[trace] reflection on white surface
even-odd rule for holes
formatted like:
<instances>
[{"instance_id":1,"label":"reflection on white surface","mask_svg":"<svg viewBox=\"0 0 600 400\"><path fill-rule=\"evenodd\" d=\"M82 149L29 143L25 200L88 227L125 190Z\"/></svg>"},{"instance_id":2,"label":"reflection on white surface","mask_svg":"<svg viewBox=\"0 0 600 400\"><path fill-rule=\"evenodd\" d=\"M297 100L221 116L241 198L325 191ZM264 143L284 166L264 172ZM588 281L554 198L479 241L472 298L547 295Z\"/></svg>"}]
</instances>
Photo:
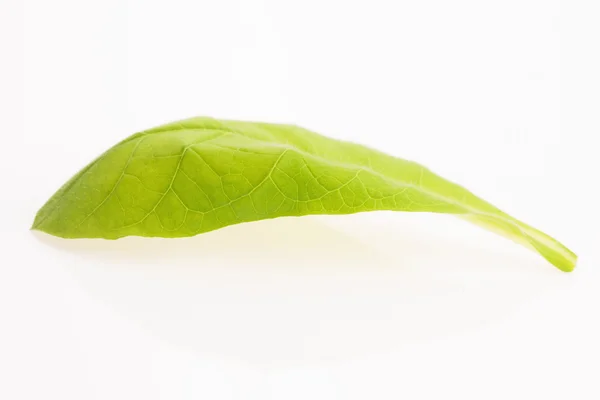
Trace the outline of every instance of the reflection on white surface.
<instances>
[{"instance_id":1,"label":"reflection on white surface","mask_svg":"<svg viewBox=\"0 0 600 400\"><path fill-rule=\"evenodd\" d=\"M346 229L335 228L326 217L284 218L234 226L191 238L179 239L154 239L131 237L115 241L95 240L63 240L36 232L38 239L70 257L67 269L86 292L164 340L200 355L215 355L262 365L301 365L348 359L385 352L419 341L447 337L500 320L543 292L568 284L565 274L556 271L542 260L537 263L513 253L471 247L458 239L430 236L411 228L410 224L367 224L364 218L345 219Z\"/></svg>"}]
</instances>

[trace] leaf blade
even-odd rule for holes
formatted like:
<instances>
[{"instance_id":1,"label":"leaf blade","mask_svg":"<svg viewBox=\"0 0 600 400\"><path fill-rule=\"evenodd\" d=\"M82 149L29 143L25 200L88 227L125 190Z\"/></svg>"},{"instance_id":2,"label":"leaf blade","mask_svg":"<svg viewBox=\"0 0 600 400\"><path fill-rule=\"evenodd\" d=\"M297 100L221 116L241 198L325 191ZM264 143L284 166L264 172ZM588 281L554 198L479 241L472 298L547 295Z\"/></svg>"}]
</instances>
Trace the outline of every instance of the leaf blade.
<instances>
[{"instance_id":1,"label":"leaf blade","mask_svg":"<svg viewBox=\"0 0 600 400\"><path fill-rule=\"evenodd\" d=\"M576 263L576 255L553 238L517 220L460 186L443 178L417 163L398 158L361 145L335 140L296 126L237 121L224 121L200 117L173 123L135 134L119 143L92 162L60 188L38 212L32 228L65 238L92 237L114 239L129 235L173 237L190 236L238 223L285 216L299 216L311 214L344 214L380 210L445 213L454 214L536 251L562 271L572 271Z\"/></svg>"}]
</instances>

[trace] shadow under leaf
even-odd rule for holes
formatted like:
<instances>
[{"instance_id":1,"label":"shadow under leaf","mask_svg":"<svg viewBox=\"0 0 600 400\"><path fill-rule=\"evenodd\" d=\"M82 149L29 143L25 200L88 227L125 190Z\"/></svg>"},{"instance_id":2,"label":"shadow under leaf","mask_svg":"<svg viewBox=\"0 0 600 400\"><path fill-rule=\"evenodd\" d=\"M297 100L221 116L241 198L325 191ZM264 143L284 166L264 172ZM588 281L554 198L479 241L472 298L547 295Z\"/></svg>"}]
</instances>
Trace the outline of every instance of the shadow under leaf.
<instances>
[{"instance_id":1,"label":"shadow under leaf","mask_svg":"<svg viewBox=\"0 0 600 400\"><path fill-rule=\"evenodd\" d=\"M266 366L309 364L348 359L376 353L384 353L414 342L456 334L501 320L543 292L564 285L563 274L531 264L528 259L500 252L495 254L457 242L410 232L410 225L367 224L360 218L350 220L353 235L334 228L322 216L278 219L238 225L190 238L168 239L130 237L115 241L97 240L64 240L36 233L39 240L59 251L68 253L74 260L65 267L88 293L99 298L123 316L140 324L154 334L176 345L201 354L232 358Z\"/></svg>"}]
</instances>

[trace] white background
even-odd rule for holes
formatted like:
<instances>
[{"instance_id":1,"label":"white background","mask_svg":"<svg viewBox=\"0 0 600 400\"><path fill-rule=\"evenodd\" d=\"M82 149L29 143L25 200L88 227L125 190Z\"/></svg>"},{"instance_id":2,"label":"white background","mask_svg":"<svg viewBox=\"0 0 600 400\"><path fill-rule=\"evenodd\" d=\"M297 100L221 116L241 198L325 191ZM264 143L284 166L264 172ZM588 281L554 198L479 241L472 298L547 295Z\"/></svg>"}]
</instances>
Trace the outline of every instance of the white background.
<instances>
[{"instance_id":1,"label":"white background","mask_svg":"<svg viewBox=\"0 0 600 400\"><path fill-rule=\"evenodd\" d=\"M600 301L598 151L600 96L598 10L594 1L521 0L343 1L328 0L96 1L1 1L0 6L1 233L0 302L0 399L596 399L600 398ZM195 115L295 123L333 137L360 142L424 164L564 242L581 257L575 273L563 274L532 252L452 217L422 214L376 213L337 217L309 217L244 224L188 239L171 240L128 238L112 242L88 240L68 241L29 231L35 212L66 179L111 145L138 130Z\"/></svg>"}]
</instances>

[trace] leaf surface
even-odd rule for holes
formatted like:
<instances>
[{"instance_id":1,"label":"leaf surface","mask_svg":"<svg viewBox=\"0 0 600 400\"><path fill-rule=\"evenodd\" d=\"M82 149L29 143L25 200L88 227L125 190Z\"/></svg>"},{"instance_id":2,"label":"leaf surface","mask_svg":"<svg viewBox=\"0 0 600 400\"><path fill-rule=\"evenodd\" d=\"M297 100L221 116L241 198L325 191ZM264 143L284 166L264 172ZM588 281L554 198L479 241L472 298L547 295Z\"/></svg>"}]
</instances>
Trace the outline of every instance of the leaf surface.
<instances>
[{"instance_id":1,"label":"leaf surface","mask_svg":"<svg viewBox=\"0 0 600 400\"><path fill-rule=\"evenodd\" d=\"M331 139L296 126L223 120L199 117L173 123L135 134L114 146L79 172L60 188L37 213L33 228L63 238L98 238L115 239L129 235L171 237L190 236L238 223L285 216L299 216L311 214L344 214L380 210L447 213L456 215L511 239L536 251L561 270L570 272L576 264L576 255L551 237L515 219L456 184L444 179L422 166L357 144Z\"/></svg>"}]
</instances>

